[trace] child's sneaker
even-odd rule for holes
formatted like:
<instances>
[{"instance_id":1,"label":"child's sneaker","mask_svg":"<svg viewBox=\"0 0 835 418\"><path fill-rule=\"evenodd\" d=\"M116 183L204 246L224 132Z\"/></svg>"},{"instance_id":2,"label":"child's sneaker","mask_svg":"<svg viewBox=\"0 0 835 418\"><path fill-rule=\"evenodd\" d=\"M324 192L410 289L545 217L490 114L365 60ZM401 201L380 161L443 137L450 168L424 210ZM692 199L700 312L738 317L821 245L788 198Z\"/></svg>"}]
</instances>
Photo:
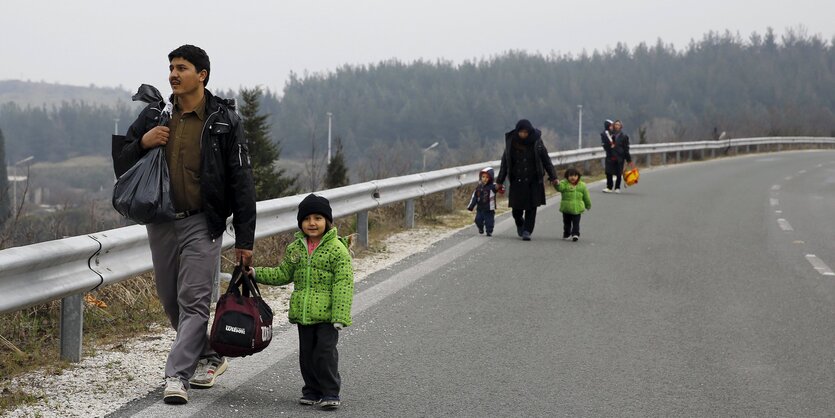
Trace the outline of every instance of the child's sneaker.
<instances>
[{"instance_id":1,"label":"child's sneaker","mask_svg":"<svg viewBox=\"0 0 835 418\"><path fill-rule=\"evenodd\" d=\"M604 193L611 193L613 189L605 188L601 191Z\"/></svg>"},{"instance_id":2,"label":"child's sneaker","mask_svg":"<svg viewBox=\"0 0 835 418\"><path fill-rule=\"evenodd\" d=\"M621 193L621 189L620 188L616 188L614 191L614 193L619 193L617 194Z\"/></svg>"},{"instance_id":3,"label":"child's sneaker","mask_svg":"<svg viewBox=\"0 0 835 418\"><path fill-rule=\"evenodd\" d=\"M564 240L568 240L572 238L571 237L570 235L563 235L562 239Z\"/></svg>"},{"instance_id":4,"label":"child's sneaker","mask_svg":"<svg viewBox=\"0 0 835 418\"><path fill-rule=\"evenodd\" d=\"M166 386L164 390L164 395L163 399L166 404L186 404L188 401L188 396L187 391L183 383L179 377L167 377L165 380Z\"/></svg>"},{"instance_id":5,"label":"child's sneaker","mask_svg":"<svg viewBox=\"0 0 835 418\"><path fill-rule=\"evenodd\" d=\"M324 410L332 410L338 408L340 405L340 401L339 396L324 396L319 403L320 408Z\"/></svg>"},{"instance_id":6,"label":"child's sneaker","mask_svg":"<svg viewBox=\"0 0 835 418\"><path fill-rule=\"evenodd\" d=\"M312 395L303 395L299 400L299 404L304 405L316 405L320 403L322 399L312 397Z\"/></svg>"},{"instance_id":7,"label":"child's sneaker","mask_svg":"<svg viewBox=\"0 0 835 418\"><path fill-rule=\"evenodd\" d=\"M228 360L224 357L220 357L220 359L201 359L198 363L197 369L194 375L189 382L191 386L202 389L211 388L215 384L216 378L225 372L228 367Z\"/></svg>"},{"instance_id":8,"label":"child's sneaker","mask_svg":"<svg viewBox=\"0 0 835 418\"><path fill-rule=\"evenodd\" d=\"M571 240L575 242L579 240L579 235L573 235L571 238Z\"/></svg>"}]
</instances>

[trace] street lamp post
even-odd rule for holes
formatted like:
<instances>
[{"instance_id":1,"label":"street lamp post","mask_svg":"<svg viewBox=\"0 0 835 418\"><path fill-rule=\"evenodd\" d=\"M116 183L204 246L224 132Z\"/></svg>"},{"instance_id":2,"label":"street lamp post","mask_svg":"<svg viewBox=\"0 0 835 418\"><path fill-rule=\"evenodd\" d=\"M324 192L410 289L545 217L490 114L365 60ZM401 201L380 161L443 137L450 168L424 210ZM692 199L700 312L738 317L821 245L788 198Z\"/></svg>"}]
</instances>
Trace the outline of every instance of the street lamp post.
<instances>
[{"instance_id":1,"label":"street lamp post","mask_svg":"<svg viewBox=\"0 0 835 418\"><path fill-rule=\"evenodd\" d=\"M332 118L333 114L331 112L327 112L328 122L328 148L327 159L329 165L331 161L331 146Z\"/></svg>"},{"instance_id":2,"label":"street lamp post","mask_svg":"<svg viewBox=\"0 0 835 418\"><path fill-rule=\"evenodd\" d=\"M114 118L114 135L118 135L118 126L119 118Z\"/></svg>"},{"instance_id":3,"label":"street lamp post","mask_svg":"<svg viewBox=\"0 0 835 418\"><path fill-rule=\"evenodd\" d=\"M440 144L438 142L434 142L433 144L426 148L422 151L423 155L423 159L422 172L425 171L426 167L426 156L428 151L434 148Z\"/></svg>"},{"instance_id":4,"label":"street lamp post","mask_svg":"<svg viewBox=\"0 0 835 418\"><path fill-rule=\"evenodd\" d=\"M34 156L29 156L13 164L14 171L13 182L13 195L12 210L14 215L18 215L16 211L17 206L16 185L19 180L17 168L20 165L29 162L34 159Z\"/></svg>"},{"instance_id":5,"label":"street lamp post","mask_svg":"<svg viewBox=\"0 0 835 418\"><path fill-rule=\"evenodd\" d=\"M583 107L582 105L578 105L579 112L579 116L578 118L579 122L578 133L578 149L582 149L582 111Z\"/></svg>"}]
</instances>

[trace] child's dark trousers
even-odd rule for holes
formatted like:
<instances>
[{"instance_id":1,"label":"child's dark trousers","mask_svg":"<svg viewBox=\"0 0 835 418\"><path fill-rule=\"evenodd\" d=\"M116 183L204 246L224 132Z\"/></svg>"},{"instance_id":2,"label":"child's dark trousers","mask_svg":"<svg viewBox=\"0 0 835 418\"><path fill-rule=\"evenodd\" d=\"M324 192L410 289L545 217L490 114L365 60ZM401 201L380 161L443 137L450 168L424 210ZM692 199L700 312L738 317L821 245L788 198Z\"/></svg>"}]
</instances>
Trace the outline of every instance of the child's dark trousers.
<instances>
[{"instance_id":1,"label":"child's dark trousers","mask_svg":"<svg viewBox=\"0 0 835 418\"><path fill-rule=\"evenodd\" d=\"M339 333L330 322L310 325L298 325L299 339L299 353L300 369L304 384L302 391L303 396L310 399L320 399L324 396L339 396L341 381L338 371L338 354L337 347Z\"/></svg>"},{"instance_id":2,"label":"child's dark trousers","mask_svg":"<svg viewBox=\"0 0 835 418\"><path fill-rule=\"evenodd\" d=\"M487 234L492 234L494 228L495 220L495 210L477 210L476 212L475 223L480 231L486 230Z\"/></svg>"},{"instance_id":3,"label":"child's dark trousers","mask_svg":"<svg viewBox=\"0 0 835 418\"><path fill-rule=\"evenodd\" d=\"M580 224L581 214L574 215L566 213L563 213L563 218L564 230L563 237L576 236L580 237Z\"/></svg>"}]
</instances>

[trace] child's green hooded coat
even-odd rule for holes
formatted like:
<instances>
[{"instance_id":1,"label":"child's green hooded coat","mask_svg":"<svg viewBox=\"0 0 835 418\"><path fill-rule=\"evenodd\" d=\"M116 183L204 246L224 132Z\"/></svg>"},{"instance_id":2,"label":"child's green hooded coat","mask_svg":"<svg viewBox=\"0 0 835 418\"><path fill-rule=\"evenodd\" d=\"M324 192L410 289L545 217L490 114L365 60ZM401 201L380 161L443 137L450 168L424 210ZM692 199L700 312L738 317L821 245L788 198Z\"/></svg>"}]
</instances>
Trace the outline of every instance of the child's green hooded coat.
<instances>
[{"instance_id":1,"label":"child's green hooded coat","mask_svg":"<svg viewBox=\"0 0 835 418\"><path fill-rule=\"evenodd\" d=\"M561 193L560 211L567 214L576 215L582 214L585 210L591 208L590 196L587 188L584 182L578 181L577 186L573 185L567 180L563 178L558 184L554 185L555 189Z\"/></svg>"},{"instance_id":2,"label":"child's green hooded coat","mask_svg":"<svg viewBox=\"0 0 835 418\"><path fill-rule=\"evenodd\" d=\"M350 254L345 243L338 237L336 228L332 228L323 235L320 245L308 256L306 236L301 232L296 232L294 241L287 246L284 257L278 267L255 267L256 282L270 285L284 285L294 281L294 290L290 298L289 321L296 324L307 325L318 323L340 323L346 326L351 325L351 310L353 295L353 274Z\"/></svg>"}]
</instances>

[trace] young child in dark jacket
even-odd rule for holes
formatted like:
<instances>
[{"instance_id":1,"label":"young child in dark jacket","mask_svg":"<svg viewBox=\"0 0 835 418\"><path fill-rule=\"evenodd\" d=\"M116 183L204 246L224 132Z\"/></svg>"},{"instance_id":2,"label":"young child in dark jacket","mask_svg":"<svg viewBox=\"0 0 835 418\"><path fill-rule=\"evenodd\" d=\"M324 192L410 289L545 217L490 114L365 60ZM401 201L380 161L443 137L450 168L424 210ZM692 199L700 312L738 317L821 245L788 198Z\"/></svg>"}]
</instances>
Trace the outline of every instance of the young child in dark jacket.
<instances>
[{"instance_id":1,"label":"young child in dark jacket","mask_svg":"<svg viewBox=\"0 0 835 418\"><path fill-rule=\"evenodd\" d=\"M285 254L278 267L256 267L248 270L258 283L279 286L294 282L294 289L290 299L289 322L298 325L300 370L304 383L299 403L305 405L317 405L323 409L334 409L340 406L340 392L341 380L338 370L338 331L352 324L351 309L353 298L353 270L347 240L338 236L337 230L333 225L332 210L327 199L310 193L299 205L297 218L300 231L295 233L295 240L286 247Z\"/></svg>"},{"instance_id":2,"label":"young child in dark jacket","mask_svg":"<svg viewBox=\"0 0 835 418\"><path fill-rule=\"evenodd\" d=\"M479 234L486 232L486 236L492 236L495 222L496 196L496 186L494 182L494 170L490 167L483 168L479 175L480 181L473 194L470 202L468 206L469 211L476 209L475 223L478 229Z\"/></svg>"},{"instance_id":3,"label":"young child in dark jacket","mask_svg":"<svg viewBox=\"0 0 835 418\"><path fill-rule=\"evenodd\" d=\"M555 189L561 193L561 197L560 210L563 214L564 230L563 239L568 240L578 241L580 236L580 230L579 226L581 215L585 210L590 210L591 206L590 196L585 183L580 180L581 174L577 169L570 167L565 171L565 179L554 185Z\"/></svg>"}]
</instances>

